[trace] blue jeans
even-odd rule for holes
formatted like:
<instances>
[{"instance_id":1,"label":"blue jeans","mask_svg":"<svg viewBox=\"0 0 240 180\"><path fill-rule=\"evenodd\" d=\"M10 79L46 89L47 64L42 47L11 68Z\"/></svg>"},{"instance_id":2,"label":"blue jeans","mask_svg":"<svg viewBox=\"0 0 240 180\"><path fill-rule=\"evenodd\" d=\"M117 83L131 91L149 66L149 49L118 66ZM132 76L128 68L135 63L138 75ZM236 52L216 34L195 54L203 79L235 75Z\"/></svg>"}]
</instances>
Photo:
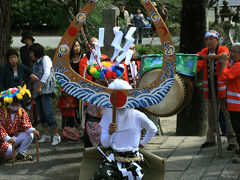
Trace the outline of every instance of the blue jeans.
<instances>
[{"instance_id":1,"label":"blue jeans","mask_svg":"<svg viewBox=\"0 0 240 180\"><path fill-rule=\"evenodd\" d=\"M36 104L37 110L39 117L39 119L41 123L44 128L49 127L52 129L58 128L57 127L57 125L56 120L53 113L52 108L52 95L50 94L43 94L45 95L41 95L36 98Z\"/></svg>"}]
</instances>

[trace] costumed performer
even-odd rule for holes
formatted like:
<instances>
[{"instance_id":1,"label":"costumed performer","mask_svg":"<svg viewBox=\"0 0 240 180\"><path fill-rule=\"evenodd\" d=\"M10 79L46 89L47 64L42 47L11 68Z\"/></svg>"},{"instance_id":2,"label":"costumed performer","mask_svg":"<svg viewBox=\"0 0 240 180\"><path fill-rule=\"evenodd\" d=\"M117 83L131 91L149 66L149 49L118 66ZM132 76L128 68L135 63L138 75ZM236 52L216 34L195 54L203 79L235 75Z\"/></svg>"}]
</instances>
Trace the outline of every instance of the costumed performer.
<instances>
[{"instance_id":1,"label":"costumed performer","mask_svg":"<svg viewBox=\"0 0 240 180\"><path fill-rule=\"evenodd\" d=\"M15 157L16 161L24 161L33 160L32 156L26 153L28 149L32 142L34 135L38 138L40 137L39 133L36 129L32 127L31 123L29 122L29 118L25 110L21 106L21 101L27 101L31 98L31 94L29 90L24 85L23 89L22 87L15 88L11 88L5 91L1 92L0 97L0 155L0 159L10 159L12 155L12 144L14 144L18 153Z\"/></svg>"},{"instance_id":2,"label":"costumed performer","mask_svg":"<svg viewBox=\"0 0 240 180\"><path fill-rule=\"evenodd\" d=\"M112 123L112 108L106 108L100 123L101 128L102 126L101 143L105 147L110 149L105 153L107 158L103 160L100 166L98 171L94 175L93 179L123 179L123 177L128 177L128 179L132 179L135 177L140 180L144 175L142 169L139 164L143 160L143 156L139 152L139 148L143 148L155 135L157 132L157 128L151 120L147 118L147 116L139 111L134 109L116 109L116 123ZM127 81L116 79L107 87L113 89L132 89L132 88ZM146 129L147 132L144 138L140 141L141 133L141 129Z\"/></svg>"}]
</instances>

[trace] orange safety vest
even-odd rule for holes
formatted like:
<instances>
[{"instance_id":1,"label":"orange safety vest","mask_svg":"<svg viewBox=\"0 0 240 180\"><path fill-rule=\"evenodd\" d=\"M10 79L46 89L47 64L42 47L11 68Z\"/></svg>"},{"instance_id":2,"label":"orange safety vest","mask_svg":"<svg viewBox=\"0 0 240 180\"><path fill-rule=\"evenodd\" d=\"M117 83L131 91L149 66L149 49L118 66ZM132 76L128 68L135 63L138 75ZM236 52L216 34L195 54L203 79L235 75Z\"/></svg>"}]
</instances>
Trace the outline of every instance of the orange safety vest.
<instances>
[{"instance_id":1,"label":"orange safety vest","mask_svg":"<svg viewBox=\"0 0 240 180\"><path fill-rule=\"evenodd\" d=\"M227 67L223 70L221 75L219 79L223 81L227 81L228 82L227 91L227 107L229 111L240 111L240 62L235 62L232 67Z\"/></svg>"},{"instance_id":2,"label":"orange safety vest","mask_svg":"<svg viewBox=\"0 0 240 180\"><path fill-rule=\"evenodd\" d=\"M209 97L208 74L207 64L207 60L198 60L197 63L197 72L204 68L204 96L207 100ZM220 61L216 61L217 80L217 88L218 86L217 92L217 96L218 98L222 98L226 97L226 82L224 81L220 81L219 79L220 73L220 69L221 63ZM219 55L223 53L225 53L229 54L229 51L227 47L225 46L219 46L218 50L216 54ZM208 55L208 48L205 48L196 54L200 55L198 56Z\"/></svg>"}]
</instances>

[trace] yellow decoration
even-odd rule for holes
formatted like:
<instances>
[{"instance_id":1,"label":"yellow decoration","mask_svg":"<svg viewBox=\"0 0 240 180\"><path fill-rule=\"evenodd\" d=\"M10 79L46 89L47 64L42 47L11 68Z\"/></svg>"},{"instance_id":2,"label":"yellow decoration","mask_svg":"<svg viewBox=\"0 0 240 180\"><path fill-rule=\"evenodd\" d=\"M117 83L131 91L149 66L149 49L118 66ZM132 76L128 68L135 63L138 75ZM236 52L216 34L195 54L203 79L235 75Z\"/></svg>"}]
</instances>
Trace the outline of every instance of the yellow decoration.
<instances>
[{"instance_id":1,"label":"yellow decoration","mask_svg":"<svg viewBox=\"0 0 240 180\"><path fill-rule=\"evenodd\" d=\"M13 98L11 97L4 97L4 102L11 104L13 102Z\"/></svg>"},{"instance_id":2,"label":"yellow decoration","mask_svg":"<svg viewBox=\"0 0 240 180\"><path fill-rule=\"evenodd\" d=\"M93 74L98 70L95 68L91 68L90 71L91 74Z\"/></svg>"},{"instance_id":3,"label":"yellow decoration","mask_svg":"<svg viewBox=\"0 0 240 180\"><path fill-rule=\"evenodd\" d=\"M22 111L20 107L18 111L20 118L22 115Z\"/></svg>"},{"instance_id":4,"label":"yellow decoration","mask_svg":"<svg viewBox=\"0 0 240 180\"><path fill-rule=\"evenodd\" d=\"M21 93L17 93L19 94L16 94L16 97L19 99L17 100L21 100L23 97ZM25 94L25 93L24 92L24 94Z\"/></svg>"},{"instance_id":5,"label":"yellow decoration","mask_svg":"<svg viewBox=\"0 0 240 180\"><path fill-rule=\"evenodd\" d=\"M4 113L6 119L7 117L7 110L6 106L3 106L3 109Z\"/></svg>"},{"instance_id":6,"label":"yellow decoration","mask_svg":"<svg viewBox=\"0 0 240 180\"><path fill-rule=\"evenodd\" d=\"M25 93L25 91L21 89L20 89L19 93L23 96Z\"/></svg>"},{"instance_id":7,"label":"yellow decoration","mask_svg":"<svg viewBox=\"0 0 240 180\"><path fill-rule=\"evenodd\" d=\"M28 95L31 99L31 92L27 89L25 89L25 91Z\"/></svg>"}]
</instances>

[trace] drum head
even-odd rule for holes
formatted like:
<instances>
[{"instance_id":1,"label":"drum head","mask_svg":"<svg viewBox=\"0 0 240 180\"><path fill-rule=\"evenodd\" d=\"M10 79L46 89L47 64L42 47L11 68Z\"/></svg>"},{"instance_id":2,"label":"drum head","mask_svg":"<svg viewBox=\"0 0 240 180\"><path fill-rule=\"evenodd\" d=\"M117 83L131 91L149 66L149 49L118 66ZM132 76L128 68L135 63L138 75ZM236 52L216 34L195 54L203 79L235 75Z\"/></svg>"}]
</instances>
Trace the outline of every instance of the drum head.
<instances>
[{"instance_id":1,"label":"drum head","mask_svg":"<svg viewBox=\"0 0 240 180\"><path fill-rule=\"evenodd\" d=\"M162 101L158 104L151 106L145 107L144 109L150 113L156 116L161 117L171 116L179 112L182 108L186 94L186 90L183 79L182 79L180 75L176 74L175 75L175 80L172 87L168 93ZM138 81L137 88L141 88L152 83L154 81L155 81L159 74L161 70L161 68L157 68L148 71L142 75L141 79Z\"/></svg>"}]
</instances>

